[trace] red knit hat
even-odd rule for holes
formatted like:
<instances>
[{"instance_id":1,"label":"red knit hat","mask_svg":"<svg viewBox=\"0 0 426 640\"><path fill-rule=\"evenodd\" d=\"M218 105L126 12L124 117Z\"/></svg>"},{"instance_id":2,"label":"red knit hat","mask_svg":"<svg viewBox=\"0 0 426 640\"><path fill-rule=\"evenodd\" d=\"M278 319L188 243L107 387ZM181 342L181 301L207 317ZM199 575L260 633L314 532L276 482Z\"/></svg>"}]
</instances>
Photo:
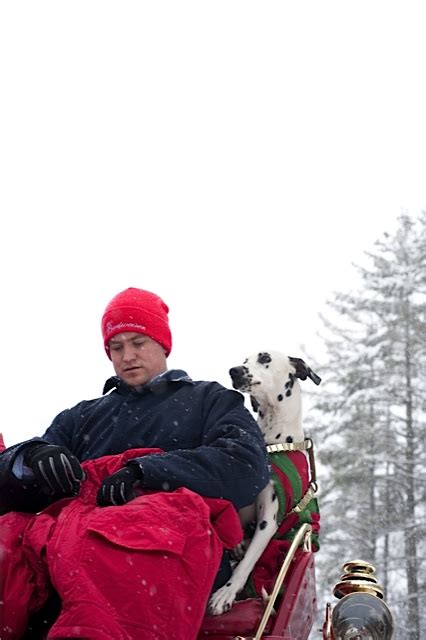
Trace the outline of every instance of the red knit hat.
<instances>
[{"instance_id":1,"label":"red knit hat","mask_svg":"<svg viewBox=\"0 0 426 640\"><path fill-rule=\"evenodd\" d=\"M163 347L168 357L172 346L172 338L168 322L168 307L160 297L148 291L135 288L128 288L114 297L107 306L102 318L102 331L106 353L110 358L109 347L109 341L114 335L124 332L132 332L144 334L156 341Z\"/></svg>"}]
</instances>

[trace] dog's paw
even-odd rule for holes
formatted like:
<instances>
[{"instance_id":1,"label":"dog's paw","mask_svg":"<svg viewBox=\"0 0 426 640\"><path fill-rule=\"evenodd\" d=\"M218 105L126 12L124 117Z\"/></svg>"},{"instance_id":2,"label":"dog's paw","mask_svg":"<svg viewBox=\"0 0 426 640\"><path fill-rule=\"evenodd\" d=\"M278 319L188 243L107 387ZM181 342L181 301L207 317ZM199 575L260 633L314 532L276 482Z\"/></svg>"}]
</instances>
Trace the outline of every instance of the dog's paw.
<instances>
[{"instance_id":1,"label":"dog's paw","mask_svg":"<svg viewBox=\"0 0 426 640\"><path fill-rule=\"evenodd\" d=\"M237 591L231 581L230 581L213 593L209 601L208 608L208 612L212 615L220 615L230 610L236 598Z\"/></svg>"}]
</instances>

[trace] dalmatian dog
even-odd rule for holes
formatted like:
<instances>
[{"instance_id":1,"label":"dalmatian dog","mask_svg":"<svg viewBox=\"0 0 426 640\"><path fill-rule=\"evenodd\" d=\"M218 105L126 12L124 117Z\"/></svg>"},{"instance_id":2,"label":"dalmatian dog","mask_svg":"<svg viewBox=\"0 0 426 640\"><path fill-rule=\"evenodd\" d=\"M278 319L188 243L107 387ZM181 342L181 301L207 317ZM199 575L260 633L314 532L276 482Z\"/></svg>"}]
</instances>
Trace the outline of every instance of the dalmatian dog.
<instances>
[{"instance_id":1,"label":"dalmatian dog","mask_svg":"<svg viewBox=\"0 0 426 640\"><path fill-rule=\"evenodd\" d=\"M250 395L253 410L257 412L259 425L267 445L283 443L299 443L304 441L304 434L302 426L302 412L301 391L299 380L310 378L316 385L320 384L321 380L302 359L289 357L280 352L270 351L254 354L246 359L242 365L231 368L229 372L234 388ZM222 587L212 594L209 603L209 614L218 615L230 610L238 594L242 591L252 570L278 528L277 522L278 504L272 481L258 495L255 503L240 510L242 526L255 522L256 526L254 534L246 550L244 543L234 550L234 557L241 560L235 567L229 581Z\"/></svg>"}]
</instances>

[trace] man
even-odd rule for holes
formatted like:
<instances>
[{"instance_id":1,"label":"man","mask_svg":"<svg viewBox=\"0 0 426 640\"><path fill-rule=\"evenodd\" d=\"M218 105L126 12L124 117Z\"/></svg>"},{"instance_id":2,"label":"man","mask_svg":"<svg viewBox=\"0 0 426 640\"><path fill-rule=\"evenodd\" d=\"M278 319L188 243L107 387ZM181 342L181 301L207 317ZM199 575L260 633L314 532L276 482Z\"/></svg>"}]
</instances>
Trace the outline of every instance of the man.
<instances>
[{"instance_id":1,"label":"man","mask_svg":"<svg viewBox=\"0 0 426 640\"><path fill-rule=\"evenodd\" d=\"M101 320L105 350L117 374L106 382L102 398L85 401L59 414L43 436L9 448L0 457L0 513L22 511L27 570L37 574L33 580L52 579L63 600L63 611L48 638L62 637L72 629L73 637L131 637L160 638L170 633L163 619L167 614L176 638L194 638L217 572L215 588L224 583L229 573L223 548L234 543L232 532L229 541L219 521L230 522L238 539L240 533L227 505L238 509L251 503L270 479L262 435L249 412L244 408L242 396L214 382L194 381L182 370L167 370L167 359L172 347L167 305L156 294L131 287L112 298ZM170 593L171 575L179 580L177 603L183 605L171 616L166 597L160 605L143 598L147 572L158 574L150 593ZM199 542L197 573L192 572L191 589L199 577L197 612L188 613L183 585L196 556L197 530ZM131 572L121 590L111 586L114 570L120 580L129 557L140 573ZM81 593L91 585L90 593L75 594L75 588L61 582L71 572L77 573ZM171 546L174 566L169 554L160 579L158 551L169 551ZM43 599L31 593L26 608L35 612ZM4 587L17 584L10 560ZM90 600L103 608L101 620L93 621L97 616L95 608L86 604ZM160 609L146 629L147 610ZM5 618L11 626L11 615L6 591ZM136 612L129 605L136 590L138 594ZM102 625L113 635L94 635ZM168 526L162 545L158 540L164 524ZM82 564L74 567L75 558L81 548ZM112 634L113 618L123 618ZM3 630L4 638L19 637ZM91 554L85 556L84 547L90 544ZM40 516L28 516L48 507ZM73 627L78 620L82 636ZM180 553L181 558L178 570L175 559ZM111 565L101 567L107 557ZM96 558L93 571L89 561ZM110 623L105 622L111 608ZM157 551L153 566L149 563ZM14 526L7 522L12 535Z\"/></svg>"}]
</instances>

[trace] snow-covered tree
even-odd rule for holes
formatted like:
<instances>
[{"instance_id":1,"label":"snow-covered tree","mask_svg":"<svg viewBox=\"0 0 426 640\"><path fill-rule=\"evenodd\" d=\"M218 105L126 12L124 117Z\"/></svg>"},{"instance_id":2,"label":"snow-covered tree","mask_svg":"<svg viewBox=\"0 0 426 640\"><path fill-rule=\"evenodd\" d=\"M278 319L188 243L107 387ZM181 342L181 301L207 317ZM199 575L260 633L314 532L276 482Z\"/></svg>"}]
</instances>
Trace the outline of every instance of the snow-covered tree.
<instances>
[{"instance_id":1,"label":"snow-covered tree","mask_svg":"<svg viewBox=\"0 0 426 640\"><path fill-rule=\"evenodd\" d=\"M425 492L426 327L426 211L415 219L406 214L401 215L395 235L386 234L376 243L374 251L366 254L368 266L358 266L359 284L356 290L339 293L329 304L330 313L324 319L327 362L320 367L324 381L313 411L322 426L316 428L320 459L325 470L321 486L322 536L322 553L318 559L323 582L330 586L338 577L334 572L344 560L358 557L375 563L380 578L386 589L386 597L398 620L398 639L417 640L426 636L425 615L425 569L426 561Z\"/></svg>"}]
</instances>

